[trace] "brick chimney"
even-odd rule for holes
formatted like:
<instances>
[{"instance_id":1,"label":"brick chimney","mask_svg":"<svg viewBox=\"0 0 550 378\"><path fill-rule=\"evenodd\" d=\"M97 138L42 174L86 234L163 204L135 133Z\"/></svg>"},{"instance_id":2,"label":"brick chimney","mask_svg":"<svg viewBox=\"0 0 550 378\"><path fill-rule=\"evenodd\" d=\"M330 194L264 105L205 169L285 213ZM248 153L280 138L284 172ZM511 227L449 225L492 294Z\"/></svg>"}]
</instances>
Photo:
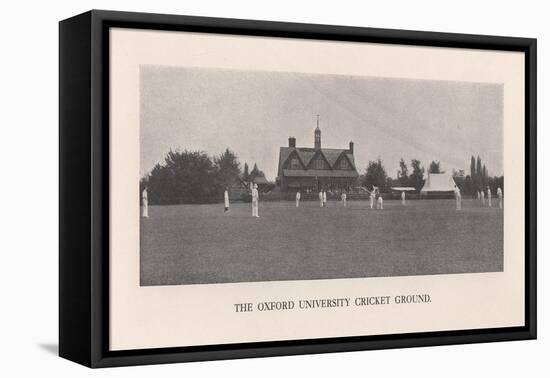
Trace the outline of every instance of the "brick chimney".
<instances>
[{"instance_id":1,"label":"brick chimney","mask_svg":"<svg viewBox=\"0 0 550 378\"><path fill-rule=\"evenodd\" d=\"M294 137L289 137L288 142L288 146L292 148L295 148L296 146L296 138Z\"/></svg>"},{"instance_id":2,"label":"brick chimney","mask_svg":"<svg viewBox=\"0 0 550 378\"><path fill-rule=\"evenodd\" d=\"M352 155L354 152L354 143L355 142L351 141L349 143L349 151Z\"/></svg>"}]
</instances>

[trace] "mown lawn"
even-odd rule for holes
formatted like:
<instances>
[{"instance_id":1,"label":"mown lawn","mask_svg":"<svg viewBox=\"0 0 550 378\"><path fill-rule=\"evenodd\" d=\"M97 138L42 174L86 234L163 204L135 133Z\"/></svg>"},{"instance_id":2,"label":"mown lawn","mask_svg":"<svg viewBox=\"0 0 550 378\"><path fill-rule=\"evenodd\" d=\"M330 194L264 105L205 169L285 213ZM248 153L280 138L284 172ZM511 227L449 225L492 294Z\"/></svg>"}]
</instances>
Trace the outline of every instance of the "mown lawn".
<instances>
[{"instance_id":1,"label":"mown lawn","mask_svg":"<svg viewBox=\"0 0 550 378\"><path fill-rule=\"evenodd\" d=\"M165 285L342 278L484 272L503 271L503 209L482 207L475 200L463 200L463 211L456 211L454 200L409 201L405 207L398 201L385 201L385 210L371 210L365 201L350 201L345 209L340 202L329 202L327 208L319 208L318 202L303 202L297 209L293 202L274 202L260 203L259 218L251 218L251 204L232 204L228 214L223 214L223 204L208 205L154 206L149 207L150 218L141 220L141 249L140 253L141 285Z\"/></svg>"}]
</instances>

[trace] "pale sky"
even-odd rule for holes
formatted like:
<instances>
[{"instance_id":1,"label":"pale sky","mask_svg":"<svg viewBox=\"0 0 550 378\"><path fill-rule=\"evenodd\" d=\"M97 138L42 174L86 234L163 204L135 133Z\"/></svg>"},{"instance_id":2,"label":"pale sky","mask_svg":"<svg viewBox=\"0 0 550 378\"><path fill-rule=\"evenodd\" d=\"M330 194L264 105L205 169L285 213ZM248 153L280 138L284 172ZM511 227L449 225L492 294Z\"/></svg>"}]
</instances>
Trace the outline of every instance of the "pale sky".
<instances>
[{"instance_id":1,"label":"pale sky","mask_svg":"<svg viewBox=\"0 0 550 378\"><path fill-rule=\"evenodd\" d=\"M156 163L162 162L169 149L202 150L211 155L222 153L227 146L237 154L242 167L246 161L252 169L254 162L273 181L277 173L279 147L288 145L288 136L295 136L299 147L313 147L313 133L319 113L323 148L347 148L350 140L354 141L356 166L361 175L370 161L380 156L388 174L395 178L401 156L409 163L411 158L418 158L426 168L431 160L440 160L443 170L462 169L469 173L470 155L479 155L491 175L502 175L503 133L503 86L498 84L416 80L334 75L318 75L297 73L253 72L199 68L142 66L140 76L141 116L141 175L149 172Z\"/></svg>"}]
</instances>

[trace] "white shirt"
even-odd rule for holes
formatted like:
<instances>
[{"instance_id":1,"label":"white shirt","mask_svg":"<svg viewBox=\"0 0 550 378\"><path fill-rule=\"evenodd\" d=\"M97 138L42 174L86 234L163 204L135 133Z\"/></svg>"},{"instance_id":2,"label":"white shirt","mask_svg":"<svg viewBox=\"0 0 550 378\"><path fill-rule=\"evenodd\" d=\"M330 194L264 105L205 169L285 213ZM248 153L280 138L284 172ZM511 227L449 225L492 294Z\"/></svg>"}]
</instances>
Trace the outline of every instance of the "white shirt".
<instances>
[{"instance_id":1,"label":"white shirt","mask_svg":"<svg viewBox=\"0 0 550 378\"><path fill-rule=\"evenodd\" d=\"M258 201L258 191L255 187L252 191L252 200L254 201Z\"/></svg>"},{"instance_id":2,"label":"white shirt","mask_svg":"<svg viewBox=\"0 0 550 378\"><path fill-rule=\"evenodd\" d=\"M323 192L323 202L326 202L327 201L326 196L326 192Z\"/></svg>"},{"instance_id":3,"label":"white shirt","mask_svg":"<svg viewBox=\"0 0 550 378\"><path fill-rule=\"evenodd\" d=\"M319 192L319 199L322 200L323 198L323 193L321 192Z\"/></svg>"},{"instance_id":4,"label":"white shirt","mask_svg":"<svg viewBox=\"0 0 550 378\"><path fill-rule=\"evenodd\" d=\"M225 207L229 207L229 197L227 189L224 193L224 199Z\"/></svg>"},{"instance_id":5,"label":"white shirt","mask_svg":"<svg viewBox=\"0 0 550 378\"><path fill-rule=\"evenodd\" d=\"M296 199L299 200L300 200L301 196L300 192L297 192L296 195Z\"/></svg>"},{"instance_id":6,"label":"white shirt","mask_svg":"<svg viewBox=\"0 0 550 378\"><path fill-rule=\"evenodd\" d=\"M142 195L142 200L145 204L148 200L147 190L143 190Z\"/></svg>"}]
</instances>

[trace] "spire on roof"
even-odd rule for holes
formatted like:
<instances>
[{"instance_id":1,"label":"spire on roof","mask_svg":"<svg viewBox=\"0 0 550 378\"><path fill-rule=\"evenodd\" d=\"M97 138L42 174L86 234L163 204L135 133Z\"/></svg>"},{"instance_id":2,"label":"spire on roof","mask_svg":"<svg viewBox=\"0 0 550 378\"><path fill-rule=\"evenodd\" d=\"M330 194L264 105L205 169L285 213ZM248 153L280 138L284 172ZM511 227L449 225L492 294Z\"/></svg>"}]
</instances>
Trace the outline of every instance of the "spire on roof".
<instances>
[{"instance_id":1,"label":"spire on roof","mask_svg":"<svg viewBox=\"0 0 550 378\"><path fill-rule=\"evenodd\" d=\"M321 149L321 131L319 127L319 115L317 115L317 126L314 132L314 145L315 149Z\"/></svg>"}]
</instances>

